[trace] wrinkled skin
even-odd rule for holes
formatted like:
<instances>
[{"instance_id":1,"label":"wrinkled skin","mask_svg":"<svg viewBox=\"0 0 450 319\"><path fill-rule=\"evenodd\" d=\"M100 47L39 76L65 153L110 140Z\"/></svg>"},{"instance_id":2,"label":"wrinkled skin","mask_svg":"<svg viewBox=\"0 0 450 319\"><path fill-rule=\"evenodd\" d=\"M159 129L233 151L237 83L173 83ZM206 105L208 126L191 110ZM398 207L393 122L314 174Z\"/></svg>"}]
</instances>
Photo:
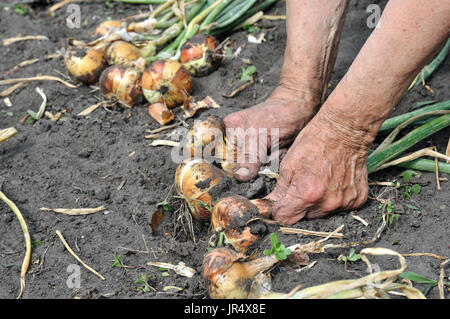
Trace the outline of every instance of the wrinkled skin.
<instances>
[{"instance_id":1,"label":"wrinkled skin","mask_svg":"<svg viewBox=\"0 0 450 319\"><path fill-rule=\"evenodd\" d=\"M227 133L227 139L234 139L238 154L242 154L245 159L245 163L238 163L235 169L235 177L241 181L248 181L256 176L262 163L267 161L267 150L271 150L271 133L273 128L279 129L279 148L285 147L293 141L298 133L314 115L317 106L317 102L309 102L298 98L295 91L285 86L279 86L266 101L251 108L231 114L224 119L224 123L227 129L234 128L241 128L245 130L249 128L253 128L257 130L263 128L267 128L267 134L262 134L259 138L258 145L260 149L252 149L246 146L243 131L236 130L232 137Z\"/></svg>"},{"instance_id":2,"label":"wrinkled skin","mask_svg":"<svg viewBox=\"0 0 450 319\"><path fill-rule=\"evenodd\" d=\"M280 168L280 177L275 188L267 198L277 201L273 208L273 218L287 224L293 224L303 218L316 218L324 216L333 211L356 209L366 202L368 193L366 164L367 160L368 143L363 138L357 139L358 133L348 129L344 128L323 114L325 112L319 112L314 118L300 133L282 161Z\"/></svg>"},{"instance_id":3,"label":"wrinkled skin","mask_svg":"<svg viewBox=\"0 0 450 319\"><path fill-rule=\"evenodd\" d=\"M274 190L266 197L275 201L272 214L275 219L287 224L293 224L304 218L318 218L335 211L356 209L366 202L368 191L368 173L366 168L368 151L382 123L398 103L416 75L433 58L450 36L450 1L390 0L386 6L380 21L380 28L374 29L345 76L325 102L326 88L334 63L343 19L349 0L287 0L287 32L288 38L280 85L266 102L248 109L230 115L223 120L227 128L280 128L280 145L285 146L296 138L280 165L280 177ZM240 163L236 166L235 177L241 181L247 181L255 177L264 158L258 157L255 163ZM259 144L259 151L262 155L271 144L263 139ZM247 142L237 141L238 151ZM255 154L244 154L248 157Z\"/></svg>"}]
</instances>

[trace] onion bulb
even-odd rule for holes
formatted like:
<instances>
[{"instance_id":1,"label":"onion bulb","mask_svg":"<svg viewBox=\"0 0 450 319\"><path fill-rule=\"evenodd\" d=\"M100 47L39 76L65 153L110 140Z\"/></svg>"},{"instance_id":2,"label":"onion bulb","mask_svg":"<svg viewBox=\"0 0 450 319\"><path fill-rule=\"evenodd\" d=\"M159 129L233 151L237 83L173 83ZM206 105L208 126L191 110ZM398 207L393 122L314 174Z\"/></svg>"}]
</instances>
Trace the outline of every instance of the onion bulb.
<instances>
[{"instance_id":1,"label":"onion bulb","mask_svg":"<svg viewBox=\"0 0 450 319\"><path fill-rule=\"evenodd\" d=\"M105 57L109 65L118 64L134 61L141 57L140 50L136 46L131 43L122 40L118 40L111 43L106 47L105 52Z\"/></svg>"},{"instance_id":2,"label":"onion bulb","mask_svg":"<svg viewBox=\"0 0 450 319\"><path fill-rule=\"evenodd\" d=\"M226 248L216 248L206 254L203 260L203 276L206 281L209 290L209 294L212 299L244 299L248 297L253 279L257 274L270 268L279 261L272 256L267 256L253 260L247 261L246 256L242 254Z\"/></svg>"},{"instance_id":3,"label":"onion bulb","mask_svg":"<svg viewBox=\"0 0 450 319\"><path fill-rule=\"evenodd\" d=\"M217 232L223 232L227 243L229 243L238 251L244 253L257 246L267 230L266 224L261 220L261 216L256 205L246 198L239 195L235 195L223 198L216 203L212 212L211 221L212 229Z\"/></svg>"},{"instance_id":4,"label":"onion bulb","mask_svg":"<svg viewBox=\"0 0 450 319\"><path fill-rule=\"evenodd\" d=\"M103 36L113 29L120 29L122 25L122 22L117 20L106 20L99 24L94 32L94 36Z\"/></svg>"},{"instance_id":5,"label":"onion bulb","mask_svg":"<svg viewBox=\"0 0 450 319\"><path fill-rule=\"evenodd\" d=\"M204 156L204 147L210 146L211 155L214 155L215 152L214 147L220 147L220 151L223 143L223 137L225 133L225 128L223 122L219 117L215 116L210 116L202 121L195 121L193 128L189 132L189 137L187 141L185 146L191 156L197 155Z\"/></svg>"},{"instance_id":6,"label":"onion bulb","mask_svg":"<svg viewBox=\"0 0 450 319\"><path fill-rule=\"evenodd\" d=\"M209 220L211 216L212 208L215 199L219 198L221 192L229 186L230 182L229 178L224 175L223 171L207 162L200 160L192 160L190 161L185 161L178 166L175 176L175 184L177 192L185 199L189 206L193 217L199 220Z\"/></svg>"},{"instance_id":7,"label":"onion bulb","mask_svg":"<svg viewBox=\"0 0 450 319\"><path fill-rule=\"evenodd\" d=\"M119 64L108 67L101 75L99 82L100 88L103 95L108 98L115 98L120 102L129 107L139 104L142 101L143 97L141 86L141 81L143 66L146 60L140 59L139 61L123 64Z\"/></svg>"},{"instance_id":8,"label":"onion bulb","mask_svg":"<svg viewBox=\"0 0 450 319\"><path fill-rule=\"evenodd\" d=\"M168 59L156 61L149 65L145 71L142 78L142 87L145 98L152 104L158 102L165 103L169 109L181 105L189 97L192 92L192 78L188 71L177 61Z\"/></svg>"},{"instance_id":9,"label":"onion bulb","mask_svg":"<svg viewBox=\"0 0 450 319\"><path fill-rule=\"evenodd\" d=\"M206 157L204 155L209 155L221 161L221 167L229 176L233 175L235 156L230 156L227 147L226 139L224 138L225 134L225 127L221 118L214 116L210 116L202 122L195 121L193 128L189 131L189 136L185 145L187 152L191 157L198 156Z\"/></svg>"},{"instance_id":10,"label":"onion bulb","mask_svg":"<svg viewBox=\"0 0 450 319\"><path fill-rule=\"evenodd\" d=\"M81 45L77 46L71 46L70 42L65 55L65 63L68 70L72 77L80 81L88 84L92 84L96 82L101 74L107 66L107 63L103 56L103 49L98 49L85 47Z\"/></svg>"},{"instance_id":11,"label":"onion bulb","mask_svg":"<svg viewBox=\"0 0 450 319\"><path fill-rule=\"evenodd\" d=\"M218 41L210 35L202 33L199 33L189 40L185 42L181 48L180 61L187 70L194 76L204 76L211 73L217 69L221 61L222 52L220 50Z\"/></svg>"}]
</instances>

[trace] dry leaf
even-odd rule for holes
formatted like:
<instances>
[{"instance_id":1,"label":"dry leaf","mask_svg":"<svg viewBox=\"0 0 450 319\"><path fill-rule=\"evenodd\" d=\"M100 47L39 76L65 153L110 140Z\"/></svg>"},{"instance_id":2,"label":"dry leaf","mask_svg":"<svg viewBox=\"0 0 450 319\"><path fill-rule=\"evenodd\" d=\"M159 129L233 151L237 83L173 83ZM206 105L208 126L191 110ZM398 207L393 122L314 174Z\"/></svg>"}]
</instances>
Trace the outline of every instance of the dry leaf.
<instances>
[{"instance_id":1,"label":"dry leaf","mask_svg":"<svg viewBox=\"0 0 450 319\"><path fill-rule=\"evenodd\" d=\"M208 96L203 99L199 101L192 103L189 102L182 106L182 108L184 111L184 118L190 118L194 116L199 109L218 108L221 106L215 102L210 96Z\"/></svg>"},{"instance_id":2,"label":"dry leaf","mask_svg":"<svg viewBox=\"0 0 450 319\"><path fill-rule=\"evenodd\" d=\"M153 233L156 233L157 228L160 223L162 222L163 218L163 214L162 210L158 209L160 210L155 211L152 215L151 222L151 226Z\"/></svg>"}]
</instances>

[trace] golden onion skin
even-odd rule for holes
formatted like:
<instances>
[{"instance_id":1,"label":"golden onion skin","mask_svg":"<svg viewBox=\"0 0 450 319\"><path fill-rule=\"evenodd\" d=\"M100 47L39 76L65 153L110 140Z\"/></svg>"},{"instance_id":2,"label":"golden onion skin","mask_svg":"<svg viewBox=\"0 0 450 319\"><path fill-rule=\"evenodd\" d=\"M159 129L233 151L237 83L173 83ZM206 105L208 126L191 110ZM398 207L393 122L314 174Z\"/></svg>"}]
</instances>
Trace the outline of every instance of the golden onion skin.
<instances>
[{"instance_id":1,"label":"golden onion skin","mask_svg":"<svg viewBox=\"0 0 450 319\"><path fill-rule=\"evenodd\" d=\"M196 121L192 129L190 130L188 139L185 146L188 148L188 152L193 158L194 154L202 155L204 147L212 143L213 143L217 146L219 151L222 152L223 146L223 138L225 134L225 128L222 119L216 116L210 116L202 121Z\"/></svg>"},{"instance_id":2,"label":"golden onion skin","mask_svg":"<svg viewBox=\"0 0 450 319\"><path fill-rule=\"evenodd\" d=\"M130 43L120 40L111 42L106 48L105 51L105 57L109 65L120 64L128 62L134 61L141 57L140 51L137 47Z\"/></svg>"},{"instance_id":3,"label":"golden onion skin","mask_svg":"<svg viewBox=\"0 0 450 319\"><path fill-rule=\"evenodd\" d=\"M230 179L224 175L223 171L209 163L201 160L193 160L181 163L177 168L175 176L175 184L178 194L184 196L190 208L193 217L198 220L205 221L210 220L212 207L215 200L219 197L223 190L230 186Z\"/></svg>"},{"instance_id":4,"label":"golden onion skin","mask_svg":"<svg viewBox=\"0 0 450 319\"><path fill-rule=\"evenodd\" d=\"M252 280L246 276L246 271L240 262L241 261L245 260L245 255L238 253L226 248L216 248L205 255L203 262L203 277L206 281L209 289L209 294L212 299L244 299L248 296L251 286Z\"/></svg>"},{"instance_id":5,"label":"golden onion skin","mask_svg":"<svg viewBox=\"0 0 450 319\"><path fill-rule=\"evenodd\" d=\"M103 36L107 34L108 32L114 28L116 29L120 29L122 24L122 22L117 20L106 20L99 24L94 32L94 36L98 37L99 36Z\"/></svg>"},{"instance_id":6,"label":"golden onion skin","mask_svg":"<svg viewBox=\"0 0 450 319\"><path fill-rule=\"evenodd\" d=\"M212 212L211 221L212 229L217 232L223 232L227 242L231 244L233 248L240 252L245 253L257 246L267 230L266 225L260 220L261 216L256 206L251 201L244 197L239 195L235 195L223 198L216 203Z\"/></svg>"},{"instance_id":7,"label":"golden onion skin","mask_svg":"<svg viewBox=\"0 0 450 319\"><path fill-rule=\"evenodd\" d=\"M203 275L209 290L210 297L213 299L246 299L249 295L254 277L261 272L270 269L279 261L272 256L267 256L247 261L247 258L242 254L227 248L216 248L207 253L203 260Z\"/></svg>"},{"instance_id":8,"label":"golden onion skin","mask_svg":"<svg viewBox=\"0 0 450 319\"><path fill-rule=\"evenodd\" d=\"M97 49L81 47L69 47L66 52L65 57L65 64L71 76L77 80L87 84L92 84L96 82L100 76L102 72L106 69L107 63L103 56L103 52L101 49Z\"/></svg>"},{"instance_id":9,"label":"golden onion skin","mask_svg":"<svg viewBox=\"0 0 450 319\"><path fill-rule=\"evenodd\" d=\"M99 82L100 88L103 95L108 98L116 98L117 100L130 107L134 106L142 102L143 96L141 86L142 71L137 67L126 64L119 64L108 67L101 75Z\"/></svg>"},{"instance_id":10,"label":"golden onion skin","mask_svg":"<svg viewBox=\"0 0 450 319\"><path fill-rule=\"evenodd\" d=\"M217 70L221 62L222 51L218 47L219 43L215 38L210 35L202 33L199 33L184 43L181 49L180 61L187 70L194 76L198 77L205 76Z\"/></svg>"},{"instance_id":11,"label":"golden onion skin","mask_svg":"<svg viewBox=\"0 0 450 319\"><path fill-rule=\"evenodd\" d=\"M192 79L190 73L177 61L168 59L156 61L149 65L145 71L142 78L142 87L145 98L151 103L165 103L169 109L183 104L192 92Z\"/></svg>"}]
</instances>

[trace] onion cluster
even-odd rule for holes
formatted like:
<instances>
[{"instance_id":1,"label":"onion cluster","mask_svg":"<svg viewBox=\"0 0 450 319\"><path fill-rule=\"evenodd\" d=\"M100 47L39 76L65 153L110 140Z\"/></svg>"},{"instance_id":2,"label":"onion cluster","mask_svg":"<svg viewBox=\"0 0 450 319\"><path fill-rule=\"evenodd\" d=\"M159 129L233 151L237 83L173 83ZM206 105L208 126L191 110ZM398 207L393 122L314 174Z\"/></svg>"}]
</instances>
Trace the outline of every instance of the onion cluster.
<instances>
[{"instance_id":1,"label":"onion cluster","mask_svg":"<svg viewBox=\"0 0 450 319\"><path fill-rule=\"evenodd\" d=\"M217 40L212 36L205 34L198 34L185 42L175 56L170 59L161 59L153 62L143 69L132 63L156 54L164 43L173 39L182 28L179 24L174 25L163 32L157 37L157 20L151 16L142 22L125 22L117 20L104 21L98 25L93 34L98 39L86 44L80 42L76 45L70 44L65 55L65 62L68 70L72 77L79 81L89 84L93 84L100 80L101 91L105 97L117 99L122 105L133 106L144 100L142 96L148 101L148 113L163 126L172 120L174 116L170 109L182 105L188 105L193 88L191 75L198 76L206 75L218 68L222 54ZM229 173L232 169L232 165L224 162L223 166ZM225 148L218 153L225 154ZM180 58L174 59L176 55Z\"/></svg>"}]
</instances>

